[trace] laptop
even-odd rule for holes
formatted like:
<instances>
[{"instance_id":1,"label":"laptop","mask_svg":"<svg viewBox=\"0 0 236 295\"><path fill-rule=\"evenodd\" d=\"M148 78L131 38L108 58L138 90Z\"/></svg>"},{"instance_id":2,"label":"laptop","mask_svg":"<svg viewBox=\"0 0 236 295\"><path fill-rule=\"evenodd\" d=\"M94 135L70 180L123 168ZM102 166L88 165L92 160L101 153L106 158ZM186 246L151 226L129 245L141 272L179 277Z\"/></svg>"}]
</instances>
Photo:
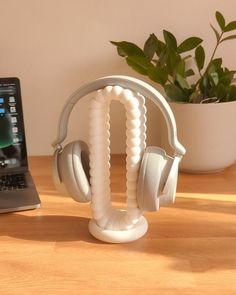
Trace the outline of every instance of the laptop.
<instances>
[{"instance_id":1,"label":"laptop","mask_svg":"<svg viewBox=\"0 0 236 295\"><path fill-rule=\"evenodd\" d=\"M0 213L32 209L40 207L40 200L33 180L28 167L28 163L27 154L25 134L23 117L23 113L21 97L20 82L18 78L0 78Z\"/></svg>"}]
</instances>

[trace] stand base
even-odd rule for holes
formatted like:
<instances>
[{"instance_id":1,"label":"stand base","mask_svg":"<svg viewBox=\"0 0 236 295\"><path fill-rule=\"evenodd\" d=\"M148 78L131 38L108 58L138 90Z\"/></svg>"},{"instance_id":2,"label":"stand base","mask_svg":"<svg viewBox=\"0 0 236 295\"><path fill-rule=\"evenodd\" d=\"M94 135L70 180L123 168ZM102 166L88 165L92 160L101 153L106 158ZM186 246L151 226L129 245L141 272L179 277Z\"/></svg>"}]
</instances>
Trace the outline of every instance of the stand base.
<instances>
[{"instance_id":1,"label":"stand base","mask_svg":"<svg viewBox=\"0 0 236 295\"><path fill-rule=\"evenodd\" d=\"M96 223L95 219L91 219L89 223L89 231L93 236L99 240L110 243L125 243L134 241L142 237L147 231L148 227L148 222L142 215L139 221L133 228L126 230L112 230L100 228Z\"/></svg>"}]
</instances>

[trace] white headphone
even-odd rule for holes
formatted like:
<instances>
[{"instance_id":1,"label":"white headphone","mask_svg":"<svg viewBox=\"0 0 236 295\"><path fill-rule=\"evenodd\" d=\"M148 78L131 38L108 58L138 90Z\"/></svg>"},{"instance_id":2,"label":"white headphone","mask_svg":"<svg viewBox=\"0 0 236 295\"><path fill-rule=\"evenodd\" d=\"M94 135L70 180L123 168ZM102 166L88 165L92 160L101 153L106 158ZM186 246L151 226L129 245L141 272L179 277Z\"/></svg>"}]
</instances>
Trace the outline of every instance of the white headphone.
<instances>
[{"instance_id":1,"label":"white headphone","mask_svg":"<svg viewBox=\"0 0 236 295\"><path fill-rule=\"evenodd\" d=\"M81 87L70 96L61 114L59 121L58 135L53 144L55 150L54 154L53 171L55 184L58 190L70 196L78 202L91 202L93 218L89 225L90 232L97 238L107 242L123 242L132 241L142 236L147 230L147 221L142 215L142 211L156 211L164 204L174 203L175 197L179 163L186 150L178 141L176 125L174 116L168 104L162 95L154 88L148 84L138 79L125 76L110 76L98 79ZM112 99L117 99L125 105L127 120L127 127L131 131L127 132L127 190L130 195L127 199L127 211L112 208L109 195L109 158L109 104ZM167 122L169 143L175 151L173 157L167 155L165 151L158 147L145 147L145 114L144 97L148 98L158 106ZM62 142L66 139L69 116L75 104L83 97L90 93L97 91L95 98L91 100L90 111L90 139L89 148L83 141L76 141L68 144L62 149Z\"/></svg>"}]
</instances>

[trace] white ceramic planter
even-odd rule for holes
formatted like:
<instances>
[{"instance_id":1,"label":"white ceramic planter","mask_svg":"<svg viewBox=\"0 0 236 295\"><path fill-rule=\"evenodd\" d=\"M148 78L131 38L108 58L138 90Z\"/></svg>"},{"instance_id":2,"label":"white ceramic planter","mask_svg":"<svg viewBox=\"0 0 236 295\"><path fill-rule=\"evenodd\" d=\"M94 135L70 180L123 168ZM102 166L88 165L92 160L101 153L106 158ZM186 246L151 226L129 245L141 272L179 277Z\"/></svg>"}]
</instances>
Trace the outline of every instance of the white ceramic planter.
<instances>
[{"instance_id":1,"label":"white ceramic planter","mask_svg":"<svg viewBox=\"0 0 236 295\"><path fill-rule=\"evenodd\" d=\"M179 140L185 147L187 151L180 164L180 169L187 172L198 173L211 172L223 169L234 163L236 159L236 101L232 102L224 103L194 104L170 103L172 109L176 119Z\"/></svg>"}]
</instances>

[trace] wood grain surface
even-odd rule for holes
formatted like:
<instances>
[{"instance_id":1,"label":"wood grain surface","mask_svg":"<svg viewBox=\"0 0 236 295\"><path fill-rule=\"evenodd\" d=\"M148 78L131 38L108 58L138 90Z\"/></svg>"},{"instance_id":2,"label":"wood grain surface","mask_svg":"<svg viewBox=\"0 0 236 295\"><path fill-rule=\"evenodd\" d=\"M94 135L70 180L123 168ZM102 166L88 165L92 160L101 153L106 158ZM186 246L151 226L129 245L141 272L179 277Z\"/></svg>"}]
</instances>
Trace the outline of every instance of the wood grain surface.
<instances>
[{"instance_id":1,"label":"wood grain surface","mask_svg":"<svg viewBox=\"0 0 236 295\"><path fill-rule=\"evenodd\" d=\"M52 157L30 157L30 166L42 203L41 209L0 215L0 295L17 294L34 294L38 295L43 294L105 294L172 294L176 295L193 294L236 295L236 165L218 173L197 175L185 174L179 174L178 189L176 203L172 206L163 208L157 213L144 213L149 223L149 229L146 235L139 240L128 244L106 244L95 239L88 233L88 221L91 216L89 204L78 204L68 197L60 196L55 189L52 181L51 170ZM125 183L124 156L115 154L112 158L111 184L112 190L112 199L114 206L123 207L125 199Z\"/></svg>"}]
</instances>

